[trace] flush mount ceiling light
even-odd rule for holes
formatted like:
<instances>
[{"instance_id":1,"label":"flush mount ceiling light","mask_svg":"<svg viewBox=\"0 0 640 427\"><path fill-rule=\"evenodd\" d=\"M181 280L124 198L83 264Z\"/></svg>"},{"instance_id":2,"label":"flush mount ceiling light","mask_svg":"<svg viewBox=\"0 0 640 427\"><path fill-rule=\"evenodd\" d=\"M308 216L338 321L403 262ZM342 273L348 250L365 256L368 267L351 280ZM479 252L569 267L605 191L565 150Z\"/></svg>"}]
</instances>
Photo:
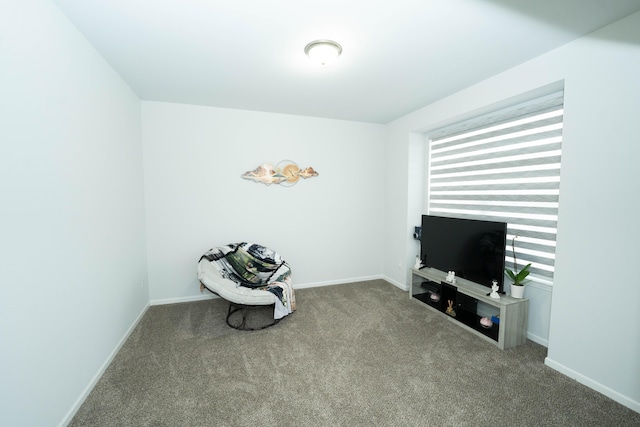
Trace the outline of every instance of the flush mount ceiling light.
<instances>
[{"instance_id":1,"label":"flush mount ceiling light","mask_svg":"<svg viewBox=\"0 0 640 427\"><path fill-rule=\"evenodd\" d=\"M339 57L342 52L342 48L336 41L322 39L313 41L306 45L304 50L306 55L315 62L323 66L327 66L337 58Z\"/></svg>"}]
</instances>

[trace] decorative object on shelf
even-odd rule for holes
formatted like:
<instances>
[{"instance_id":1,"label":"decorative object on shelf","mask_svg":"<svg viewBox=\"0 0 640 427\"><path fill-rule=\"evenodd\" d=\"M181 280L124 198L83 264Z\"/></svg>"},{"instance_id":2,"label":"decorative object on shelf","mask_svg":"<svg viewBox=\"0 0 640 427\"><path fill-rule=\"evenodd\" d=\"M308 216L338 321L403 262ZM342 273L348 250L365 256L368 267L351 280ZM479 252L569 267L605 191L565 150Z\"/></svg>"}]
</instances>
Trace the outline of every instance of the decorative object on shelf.
<instances>
[{"instance_id":1,"label":"decorative object on shelf","mask_svg":"<svg viewBox=\"0 0 640 427\"><path fill-rule=\"evenodd\" d=\"M445 280L450 283L454 284L456 283L455 272L456 271L448 271L448 272L447 276Z\"/></svg>"},{"instance_id":2,"label":"decorative object on shelf","mask_svg":"<svg viewBox=\"0 0 640 427\"><path fill-rule=\"evenodd\" d=\"M453 300L448 300L448 306L445 312L447 314L453 317L457 316L456 315L456 313L454 309L453 308Z\"/></svg>"},{"instance_id":3,"label":"decorative object on shelf","mask_svg":"<svg viewBox=\"0 0 640 427\"><path fill-rule=\"evenodd\" d=\"M523 285L519 285L511 284L510 287L510 294L512 298L520 299L524 298L524 294L525 286Z\"/></svg>"},{"instance_id":4,"label":"decorative object on shelf","mask_svg":"<svg viewBox=\"0 0 640 427\"><path fill-rule=\"evenodd\" d=\"M491 319L487 317L482 317L480 320L480 324L483 328L487 329L492 327L493 325L493 323Z\"/></svg>"},{"instance_id":5,"label":"decorative object on shelf","mask_svg":"<svg viewBox=\"0 0 640 427\"><path fill-rule=\"evenodd\" d=\"M492 283L492 288L491 286L492 291L489 296L494 299L500 299L500 295L498 293L499 288L498 284L496 280L493 280Z\"/></svg>"},{"instance_id":6,"label":"decorative object on shelf","mask_svg":"<svg viewBox=\"0 0 640 427\"><path fill-rule=\"evenodd\" d=\"M431 301L435 302L439 302L440 300L440 295L438 293L434 292L432 292L429 297Z\"/></svg>"},{"instance_id":7,"label":"decorative object on shelf","mask_svg":"<svg viewBox=\"0 0 640 427\"><path fill-rule=\"evenodd\" d=\"M424 265L422 262L422 261L419 256L416 256L416 259L414 267L416 269L420 269L425 266Z\"/></svg>"},{"instance_id":8,"label":"decorative object on shelf","mask_svg":"<svg viewBox=\"0 0 640 427\"><path fill-rule=\"evenodd\" d=\"M514 270L505 269L507 276L511 279L512 283L510 288L512 297L521 299L524 295L524 284L526 283L526 279L530 272L531 263L528 264L519 271L518 270L517 260L515 252L515 240L520 236L515 235L512 240L512 250L514 261Z\"/></svg>"},{"instance_id":9,"label":"decorative object on shelf","mask_svg":"<svg viewBox=\"0 0 640 427\"><path fill-rule=\"evenodd\" d=\"M312 167L308 167L302 170L295 162L287 160L283 160L274 167L272 164L268 163L258 166L256 169L243 173L242 178L248 179L268 185L273 184L280 184L284 186L291 186L296 184L300 178L310 178L320 175Z\"/></svg>"}]
</instances>

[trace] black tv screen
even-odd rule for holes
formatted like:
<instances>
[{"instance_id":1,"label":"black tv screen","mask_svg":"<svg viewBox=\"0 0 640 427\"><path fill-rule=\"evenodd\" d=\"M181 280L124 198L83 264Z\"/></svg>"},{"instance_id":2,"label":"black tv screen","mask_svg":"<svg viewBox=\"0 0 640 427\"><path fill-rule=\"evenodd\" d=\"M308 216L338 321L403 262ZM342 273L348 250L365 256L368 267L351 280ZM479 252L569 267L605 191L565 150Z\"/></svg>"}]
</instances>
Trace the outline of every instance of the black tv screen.
<instances>
[{"instance_id":1,"label":"black tv screen","mask_svg":"<svg viewBox=\"0 0 640 427\"><path fill-rule=\"evenodd\" d=\"M422 215L421 244L421 259L424 265L445 272L454 271L455 275L481 285L491 287L493 279L498 282L500 292L504 291L503 286L507 224L502 222L442 217L429 215Z\"/></svg>"}]
</instances>

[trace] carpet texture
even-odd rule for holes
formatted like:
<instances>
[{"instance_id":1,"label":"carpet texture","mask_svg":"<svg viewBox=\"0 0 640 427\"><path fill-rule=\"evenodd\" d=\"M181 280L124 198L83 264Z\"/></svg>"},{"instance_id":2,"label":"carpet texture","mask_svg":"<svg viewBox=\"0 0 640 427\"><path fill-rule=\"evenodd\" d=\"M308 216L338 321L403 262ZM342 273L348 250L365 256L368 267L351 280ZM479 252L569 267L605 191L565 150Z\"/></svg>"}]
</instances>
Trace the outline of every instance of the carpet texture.
<instances>
[{"instance_id":1,"label":"carpet texture","mask_svg":"<svg viewBox=\"0 0 640 427\"><path fill-rule=\"evenodd\" d=\"M466 331L383 280L296 290L298 310L270 329L252 332L236 331L225 324L227 305L222 299L151 307L72 420L72 426L459 426L640 426L639 414L543 365L547 349L529 341L523 346L503 351ZM269 309L255 315L267 321L272 313Z\"/></svg>"}]
</instances>

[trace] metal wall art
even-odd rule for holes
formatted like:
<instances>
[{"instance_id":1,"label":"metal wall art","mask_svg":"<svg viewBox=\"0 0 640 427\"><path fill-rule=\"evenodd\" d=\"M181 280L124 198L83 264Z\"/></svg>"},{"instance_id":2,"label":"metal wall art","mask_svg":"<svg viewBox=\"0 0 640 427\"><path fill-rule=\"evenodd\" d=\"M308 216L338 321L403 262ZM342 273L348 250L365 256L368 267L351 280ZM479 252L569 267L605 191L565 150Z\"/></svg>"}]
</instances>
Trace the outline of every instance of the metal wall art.
<instances>
[{"instance_id":1,"label":"metal wall art","mask_svg":"<svg viewBox=\"0 0 640 427\"><path fill-rule=\"evenodd\" d=\"M248 179L268 185L273 184L280 184L284 186L291 186L296 184L300 178L309 178L318 176L318 173L311 167L302 170L295 162L287 160L283 160L274 167L272 164L266 163L251 171L244 172L242 178Z\"/></svg>"}]
</instances>

